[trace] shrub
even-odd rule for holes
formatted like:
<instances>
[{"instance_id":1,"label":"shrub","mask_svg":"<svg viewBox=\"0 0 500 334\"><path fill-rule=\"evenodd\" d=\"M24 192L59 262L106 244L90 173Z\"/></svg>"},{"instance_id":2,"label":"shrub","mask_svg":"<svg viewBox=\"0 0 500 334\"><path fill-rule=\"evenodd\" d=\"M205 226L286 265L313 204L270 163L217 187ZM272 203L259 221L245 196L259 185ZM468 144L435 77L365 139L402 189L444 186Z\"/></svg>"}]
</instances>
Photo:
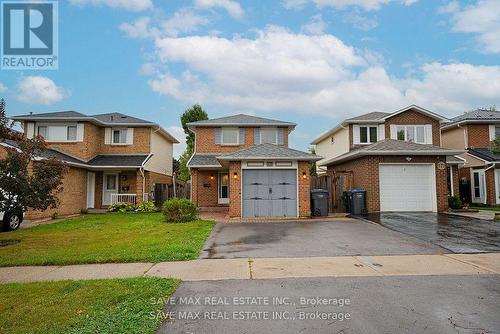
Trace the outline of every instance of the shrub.
<instances>
[{"instance_id":1,"label":"shrub","mask_svg":"<svg viewBox=\"0 0 500 334\"><path fill-rule=\"evenodd\" d=\"M131 203L124 202L120 202L110 206L108 209L109 212L121 212L121 213L130 211L134 211L135 208L134 207Z\"/></svg>"},{"instance_id":2,"label":"shrub","mask_svg":"<svg viewBox=\"0 0 500 334\"><path fill-rule=\"evenodd\" d=\"M54 212L51 217L53 219L59 219L60 217L59 213L58 212Z\"/></svg>"},{"instance_id":3,"label":"shrub","mask_svg":"<svg viewBox=\"0 0 500 334\"><path fill-rule=\"evenodd\" d=\"M152 201L144 201L136 206L135 211L138 212L157 212L158 210L158 209Z\"/></svg>"},{"instance_id":4,"label":"shrub","mask_svg":"<svg viewBox=\"0 0 500 334\"><path fill-rule=\"evenodd\" d=\"M87 208L82 208L80 211L80 212L82 215L87 214L89 213L87 212L89 212Z\"/></svg>"},{"instance_id":5,"label":"shrub","mask_svg":"<svg viewBox=\"0 0 500 334\"><path fill-rule=\"evenodd\" d=\"M462 209L463 207L462 201L461 201L459 197L453 196L449 197L448 198L448 203L450 208L453 209Z\"/></svg>"},{"instance_id":6,"label":"shrub","mask_svg":"<svg viewBox=\"0 0 500 334\"><path fill-rule=\"evenodd\" d=\"M198 212L197 208L194 203L186 199L178 198L172 198L172 199L165 201L162 208L163 213L167 222L183 223L195 220L197 218Z\"/></svg>"}]
</instances>

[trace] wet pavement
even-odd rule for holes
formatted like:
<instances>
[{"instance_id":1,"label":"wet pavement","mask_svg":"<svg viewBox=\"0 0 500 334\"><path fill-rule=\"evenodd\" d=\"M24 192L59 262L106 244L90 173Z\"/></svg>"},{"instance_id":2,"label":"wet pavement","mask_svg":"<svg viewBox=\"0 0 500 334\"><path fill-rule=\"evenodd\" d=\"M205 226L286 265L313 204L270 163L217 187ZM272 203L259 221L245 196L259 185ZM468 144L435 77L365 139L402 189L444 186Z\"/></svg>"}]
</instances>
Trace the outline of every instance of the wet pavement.
<instances>
[{"instance_id":1,"label":"wet pavement","mask_svg":"<svg viewBox=\"0 0 500 334\"><path fill-rule=\"evenodd\" d=\"M282 222L248 223L218 223L204 245L200 258L220 259L225 258L297 257L313 257L359 255L399 255L422 254L440 254L450 252L445 249L422 240L383 227L374 223L353 219L341 219L334 221Z\"/></svg>"},{"instance_id":2,"label":"wet pavement","mask_svg":"<svg viewBox=\"0 0 500 334\"><path fill-rule=\"evenodd\" d=\"M483 220L442 214L414 212L416 213L377 213L369 214L366 218L392 230L406 234L442 247L456 253L471 253L500 252L500 222Z\"/></svg>"},{"instance_id":3,"label":"wet pavement","mask_svg":"<svg viewBox=\"0 0 500 334\"><path fill-rule=\"evenodd\" d=\"M500 275L466 276L369 277L253 280L239 280L183 282L173 295L164 313L166 320L159 327L157 334L190 333L194 334L255 333L330 333L451 333L498 333L500 329Z\"/></svg>"}]
</instances>

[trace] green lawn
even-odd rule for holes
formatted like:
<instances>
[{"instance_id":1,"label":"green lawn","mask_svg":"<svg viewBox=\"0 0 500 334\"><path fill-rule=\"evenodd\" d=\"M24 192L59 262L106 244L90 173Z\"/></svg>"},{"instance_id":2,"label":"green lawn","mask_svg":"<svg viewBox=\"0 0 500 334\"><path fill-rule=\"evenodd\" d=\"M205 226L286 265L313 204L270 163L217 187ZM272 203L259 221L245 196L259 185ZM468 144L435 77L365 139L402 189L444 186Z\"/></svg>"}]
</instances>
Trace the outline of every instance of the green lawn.
<instances>
[{"instance_id":1,"label":"green lawn","mask_svg":"<svg viewBox=\"0 0 500 334\"><path fill-rule=\"evenodd\" d=\"M500 211L500 206L470 206L470 209L482 210L493 211Z\"/></svg>"},{"instance_id":2,"label":"green lawn","mask_svg":"<svg viewBox=\"0 0 500 334\"><path fill-rule=\"evenodd\" d=\"M154 262L195 259L216 222L200 220L183 224L164 223L162 213L130 213L126 214L112 213L88 215L58 223L42 225L32 228L5 233L0 233L0 266L43 265L56 265L94 263L125 262Z\"/></svg>"},{"instance_id":3,"label":"green lawn","mask_svg":"<svg viewBox=\"0 0 500 334\"><path fill-rule=\"evenodd\" d=\"M154 333L162 319L163 309L168 296L172 294L178 284L177 280L156 278L138 278L132 279L69 281L34 283L4 284L0 285L0 334L49 334L58 333L79 334L136 333L141 334Z\"/></svg>"}]
</instances>

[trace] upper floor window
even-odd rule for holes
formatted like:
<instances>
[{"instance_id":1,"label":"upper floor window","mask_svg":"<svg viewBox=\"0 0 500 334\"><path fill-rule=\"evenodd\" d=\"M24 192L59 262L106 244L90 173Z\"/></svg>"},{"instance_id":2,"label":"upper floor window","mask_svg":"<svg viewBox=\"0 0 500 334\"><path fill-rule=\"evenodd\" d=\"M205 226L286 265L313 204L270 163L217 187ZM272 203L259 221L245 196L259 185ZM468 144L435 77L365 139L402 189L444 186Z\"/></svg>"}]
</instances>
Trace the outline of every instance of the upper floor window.
<instances>
[{"instance_id":1,"label":"upper floor window","mask_svg":"<svg viewBox=\"0 0 500 334\"><path fill-rule=\"evenodd\" d=\"M124 129L113 129L112 138L112 143L115 144L126 144L127 142L127 130L126 128Z\"/></svg>"},{"instance_id":2,"label":"upper floor window","mask_svg":"<svg viewBox=\"0 0 500 334\"><path fill-rule=\"evenodd\" d=\"M239 128L222 128L221 133L221 141L222 145L239 145L239 138L240 132Z\"/></svg>"},{"instance_id":3,"label":"upper floor window","mask_svg":"<svg viewBox=\"0 0 500 334\"><path fill-rule=\"evenodd\" d=\"M261 144L268 143L277 145L278 143L278 129L276 128L261 128L260 131L260 138Z\"/></svg>"},{"instance_id":4,"label":"upper floor window","mask_svg":"<svg viewBox=\"0 0 500 334\"><path fill-rule=\"evenodd\" d=\"M500 126L496 126L495 129L495 138L499 138L500 136Z\"/></svg>"},{"instance_id":5,"label":"upper floor window","mask_svg":"<svg viewBox=\"0 0 500 334\"><path fill-rule=\"evenodd\" d=\"M425 125L399 125L396 127L397 135L397 139L399 140L418 143L422 144L426 144Z\"/></svg>"},{"instance_id":6,"label":"upper floor window","mask_svg":"<svg viewBox=\"0 0 500 334\"><path fill-rule=\"evenodd\" d=\"M373 143L377 142L378 136L377 129L378 131L377 127L365 126L361 126L359 127L360 135L360 143L363 144Z\"/></svg>"},{"instance_id":7,"label":"upper floor window","mask_svg":"<svg viewBox=\"0 0 500 334\"><path fill-rule=\"evenodd\" d=\"M79 137L78 133L80 132L80 142L83 135L83 127L80 127L80 131L77 125L41 125L37 127L37 135L43 137L46 141L51 142L58 142L77 141Z\"/></svg>"}]
</instances>

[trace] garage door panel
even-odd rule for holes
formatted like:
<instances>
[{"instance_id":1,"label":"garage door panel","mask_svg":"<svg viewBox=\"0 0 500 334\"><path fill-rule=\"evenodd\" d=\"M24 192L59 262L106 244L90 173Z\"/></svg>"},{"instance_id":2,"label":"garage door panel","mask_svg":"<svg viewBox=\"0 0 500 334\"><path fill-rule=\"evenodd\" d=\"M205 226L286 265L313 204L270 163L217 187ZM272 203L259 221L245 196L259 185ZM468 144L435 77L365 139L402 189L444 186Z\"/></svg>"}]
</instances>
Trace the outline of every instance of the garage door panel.
<instances>
[{"instance_id":1,"label":"garage door panel","mask_svg":"<svg viewBox=\"0 0 500 334\"><path fill-rule=\"evenodd\" d=\"M379 171L380 201L381 211L435 211L435 194L434 175L435 173L433 165L419 165L415 164L393 165L379 165Z\"/></svg>"},{"instance_id":2,"label":"garage door panel","mask_svg":"<svg viewBox=\"0 0 500 334\"><path fill-rule=\"evenodd\" d=\"M243 182L242 196L243 200L242 207L242 213L244 217L259 217L274 216L279 217L286 216L297 217L297 170L276 170L268 169L266 170L243 170Z\"/></svg>"}]
</instances>

